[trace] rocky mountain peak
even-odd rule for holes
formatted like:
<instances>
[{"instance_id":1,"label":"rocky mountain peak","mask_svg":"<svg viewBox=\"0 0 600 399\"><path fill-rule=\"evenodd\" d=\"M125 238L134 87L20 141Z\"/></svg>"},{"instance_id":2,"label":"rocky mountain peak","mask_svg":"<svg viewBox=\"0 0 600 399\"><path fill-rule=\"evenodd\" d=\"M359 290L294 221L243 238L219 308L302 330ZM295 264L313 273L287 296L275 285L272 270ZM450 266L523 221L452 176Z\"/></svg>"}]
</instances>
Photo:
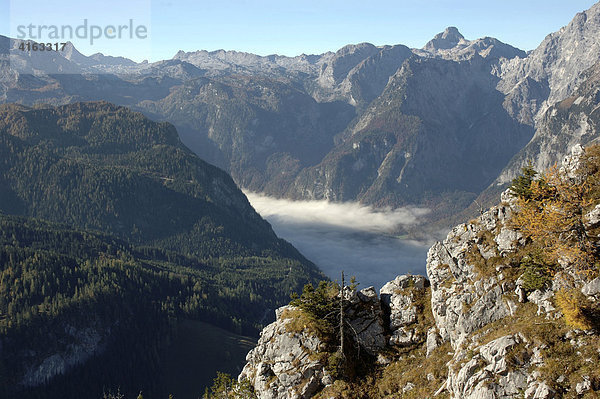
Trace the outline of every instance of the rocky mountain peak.
<instances>
[{"instance_id":1,"label":"rocky mountain peak","mask_svg":"<svg viewBox=\"0 0 600 399\"><path fill-rule=\"evenodd\" d=\"M327 63L323 64L321 72L318 81L321 86L326 87L332 87L344 80L350 71L363 61L368 58L380 52L379 48L369 43L360 43L355 45L347 45L337 51Z\"/></svg>"},{"instance_id":2,"label":"rocky mountain peak","mask_svg":"<svg viewBox=\"0 0 600 399\"><path fill-rule=\"evenodd\" d=\"M461 40L464 40L464 37L459 31L456 27L447 27L444 32L439 33L430 41L424 46L424 49L429 51L434 50L446 49L450 49L454 47L459 44Z\"/></svg>"},{"instance_id":3,"label":"rocky mountain peak","mask_svg":"<svg viewBox=\"0 0 600 399\"><path fill-rule=\"evenodd\" d=\"M548 35L536 49L529 54L527 58L518 62L509 63L503 66L502 79L498 86L499 90L508 94L507 104L518 102L526 106L508 106L516 111L509 111L514 114L527 115L531 123L542 117L544 112L554 104L570 96L581 81L582 73L597 62L600 49L600 3L597 3L588 10L577 14L569 24L558 31ZM535 90L531 89L532 84L539 88Z\"/></svg>"},{"instance_id":4,"label":"rocky mountain peak","mask_svg":"<svg viewBox=\"0 0 600 399\"><path fill-rule=\"evenodd\" d=\"M80 61L86 57L77 50L71 41L68 41L65 46L63 50L63 54L66 59L76 62Z\"/></svg>"}]
</instances>

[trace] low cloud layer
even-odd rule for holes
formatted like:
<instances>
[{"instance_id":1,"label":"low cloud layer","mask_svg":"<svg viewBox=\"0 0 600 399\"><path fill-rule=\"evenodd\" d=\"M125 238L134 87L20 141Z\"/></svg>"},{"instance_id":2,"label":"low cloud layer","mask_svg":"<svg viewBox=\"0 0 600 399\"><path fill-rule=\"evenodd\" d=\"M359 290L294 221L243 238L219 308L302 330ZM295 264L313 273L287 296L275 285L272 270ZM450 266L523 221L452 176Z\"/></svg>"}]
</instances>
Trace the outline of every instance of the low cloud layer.
<instances>
[{"instance_id":1,"label":"low cloud layer","mask_svg":"<svg viewBox=\"0 0 600 399\"><path fill-rule=\"evenodd\" d=\"M330 278L339 280L341 270L344 270L347 276L356 276L361 288L373 285L378 289L386 282L398 275L407 273L424 274L426 255L429 245L395 238L389 234L397 225L411 225L418 223L419 217L427 213L427 209L409 208L381 211L356 203L330 203L326 201L292 201L267 197L257 193L246 193L253 207L266 219L270 222L278 235L290 242L308 258L318 265Z\"/></svg>"},{"instance_id":2,"label":"low cloud layer","mask_svg":"<svg viewBox=\"0 0 600 399\"><path fill-rule=\"evenodd\" d=\"M264 218L284 218L287 222L296 224L319 225L335 227L359 231L379 233L389 233L399 225L412 225L418 222L418 218L428 213L428 209L420 208L401 208L394 210L376 210L371 207L356 203L332 203L324 200L320 201L293 201L268 197L261 194L245 192L252 205Z\"/></svg>"}]
</instances>

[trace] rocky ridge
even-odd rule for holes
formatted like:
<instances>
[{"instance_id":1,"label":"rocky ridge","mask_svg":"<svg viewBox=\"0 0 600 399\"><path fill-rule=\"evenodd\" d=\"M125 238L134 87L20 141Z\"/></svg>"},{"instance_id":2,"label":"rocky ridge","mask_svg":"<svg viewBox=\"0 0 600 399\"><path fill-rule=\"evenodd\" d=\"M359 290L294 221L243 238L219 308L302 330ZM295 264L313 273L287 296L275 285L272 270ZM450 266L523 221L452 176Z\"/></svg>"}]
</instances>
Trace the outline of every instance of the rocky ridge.
<instances>
[{"instance_id":1,"label":"rocky ridge","mask_svg":"<svg viewBox=\"0 0 600 399\"><path fill-rule=\"evenodd\" d=\"M349 312L351 323L361 326L376 325L354 341L373 355L373 369L380 369L375 375L374 390L351 397L445 397L465 399L522 397L527 399L566 398L594 398L600 391L600 376L594 366L600 359L600 338L597 327L573 327L564 321L572 310L564 301L565 291L581 296L580 300L597 309L600 297L600 277L582 274L564 260L561 268L548 283L534 286L527 282L527 269L515 269L514 262L528 241L512 224L512 216L520 210L516 199L508 189L503 195L501 203L467 223L456 226L444 240L432 246L427 257L427 279L421 276L399 276L381 289L378 298L373 287L347 294L359 308L368 303L369 312ZM247 357L248 362L239 378L250 380L259 398L329 398L346 397L328 372L327 363L313 360L327 358L318 349L322 345L307 328L288 329L299 313L291 313L288 306L277 311L277 320L263 331L257 347ZM562 174L575 177L583 151L578 145L562 163ZM586 226L590 229L600 226L600 204L584 216ZM278 358L295 352L283 369ZM364 382L351 385L350 392L358 392ZM444 362L434 367L427 365L437 358ZM403 368L403 364L412 364L417 371ZM388 380L390 373L393 377L392 389ZM265 381L269 381L271 389L265 390Z\"/></svg>"},{"instance_id":2,"label":"rocky ridge","mask_svg":"<svg viewBox=\"0 0 600 399\"><path fill-rule=\"evenodd\" d=\"M528 55L526 59L518 59L506 60L501 63L498 72L502 79L498 86L499 90L507 95L507 109L513 109L515 115L521 114L523 118L527 114L535 119L542 116L549 107L570 96L581 81L581 74L598 62L597 54L600 47L599 35L600 23L600 3L597 3L588 10L577 14L569 24L558 31L547 36L539 46ZM529 113L522 113L522 107L531 107ZM515 108L511 104L515 104L515 100L522 105Z\"/></svg>"},{"instance_id":3,"label":"rocky ridge","mask_svg":"<svg viewBox=\"0 0 600 399\"><path fill-rule=\"evenodd\" d=\"M598 126L600 122L600 63L596 63L579 77L581 81L576 89L566 98L551 106L539 118L535 135L529 143L516 155L502 172L497 180L497 184L507 183L518 174L521 168L531 162L537 170L544 170L559 162L569 149L577 144L586 145L598 139Z\"/></svg>"},{"instance_id":4,"label":"rocky ridge","mask_svg":"<svg viewBox=\"0 0 600 399\"><path fill-rule=\"evenodd\" d=\"M293 306L284 306L276 311L276 321L263 329L257 345L247 356L247 363L238 379L250 379L259 399L289 398L309 398L334 382L334 378L328 366L328 355L325 351L327 344L324 338L314 331L300 309ZM390 362L382 353L389 345L400 346L408 346L425 341L425 336L416 324L418 307L414 299L425 292L425 279L421 276L399 276L380 290L381 302L374 288L370 287L358 291L345 288L344 297L350 304L345 312L354 335L355 343L372 357L378 357L380 362Z\"/></svg>"}]
</instances>

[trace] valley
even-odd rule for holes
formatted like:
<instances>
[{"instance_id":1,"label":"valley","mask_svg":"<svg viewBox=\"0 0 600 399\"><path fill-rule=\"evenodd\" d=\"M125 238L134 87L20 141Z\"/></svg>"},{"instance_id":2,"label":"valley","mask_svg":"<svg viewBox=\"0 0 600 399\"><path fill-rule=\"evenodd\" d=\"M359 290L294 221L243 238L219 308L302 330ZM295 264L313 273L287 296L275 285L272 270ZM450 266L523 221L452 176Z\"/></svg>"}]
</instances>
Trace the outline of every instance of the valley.
<instances>
[{"instance_id":1,"label":"valley","mask_svg":"<svg viewBox=\"0 0 600 399\"><path fill-rule=\"evenodd\" d=\"M354 203L333 204L326 201L293 201L273 198L246 192L251 205L271 224L277 235L287 240L309 259L315 263L330 279L339 281L343 270L348 279L353 275L362 287L373 286L378 289L391 279L400 274L424 274L426 254L434 239L419 241L392 235L399 227L418 225L420 219L428 213L427 209L411 208L385 211Z\"/></svg>"}]
</instances>

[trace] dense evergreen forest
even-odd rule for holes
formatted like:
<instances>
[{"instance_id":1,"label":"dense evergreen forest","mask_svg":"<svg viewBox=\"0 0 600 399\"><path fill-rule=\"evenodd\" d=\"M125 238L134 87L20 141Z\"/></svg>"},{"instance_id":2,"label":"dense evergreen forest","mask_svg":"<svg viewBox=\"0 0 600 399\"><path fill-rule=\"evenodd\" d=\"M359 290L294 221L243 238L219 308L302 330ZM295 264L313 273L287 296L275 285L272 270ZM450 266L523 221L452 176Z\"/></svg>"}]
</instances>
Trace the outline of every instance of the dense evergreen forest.
<instances>
[{"instance_id":1,"label":"dense evergreen forest","mask_svg":"<svg viewBox=\"0 0 600 399\"><path fill-rule=\"evenodd\" d=\"M268 311L288 301L290 293L299 291L304 284L323 278L319 271L288 243L276 237L270 226L252 208L228 175L200 160L180 143L175 130L169 124L151 122L140 114L106 103L86 103L53 108L28 108L16 105L0 106L0 397L39 398L101 397L104 391L118 388L132 396L142 386L149 394L162 395L160 384L161 361L179 319L204 320L238 333L254 335L265 321Z\"/></svg>"},{"instance_id":2,"label":"dense evergreen forest","mask_svg":"<svg viewBox=\"0 0 600 399\"><path fill-rule=\"evenodd\" d=\"M154 123L138 113L106 103L81 103L55 108L30 109L15 105L0 105L0 180L3 188L0 200L0 208L6 212L64 223L80 228L109 232L137 243L157 246L200 257L210 257L246 255L277 255L296 259L308 263L292 246L276 237L269 225L251 207L245 197L226 173L204 162L181 144L174 128L166 123Z\"/></svg>"}]
</instances>

